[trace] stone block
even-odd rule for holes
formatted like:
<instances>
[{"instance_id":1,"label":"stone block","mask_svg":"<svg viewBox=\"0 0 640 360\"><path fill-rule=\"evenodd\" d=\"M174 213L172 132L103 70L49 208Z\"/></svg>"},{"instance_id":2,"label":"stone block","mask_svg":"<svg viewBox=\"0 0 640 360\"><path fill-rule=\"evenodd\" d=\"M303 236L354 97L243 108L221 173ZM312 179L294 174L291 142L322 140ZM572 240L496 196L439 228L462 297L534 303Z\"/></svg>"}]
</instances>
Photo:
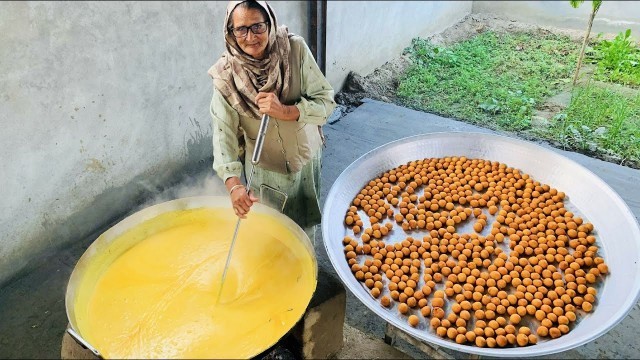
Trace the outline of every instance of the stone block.
<instances>
[{"instance_id":1,"label":"stone block","mask_svg":"<svg viewBox=\"0 0 640 360\"><path fill-rule=\"evenodd\" d=\"M100 359L93 352L87 349L82 346L73 338L65 331L62 341L61 350L61 359L86 359L95 360Z\"/></svg>"},{"instance_id":2,"label":"stone block","mask_svg":"<svg viewBox=\"0 0 640 360\"><path fill-rule=\"evenodd\" d=\"M298 324L294 327L292 334L301 345L301 356L306 359L325 359L335 356L342 348L344 343L343 334L343 328L345 319L346 301L346 292L344 286L330 270L319 264L318 281L316 290L307 310Z\"/></svg>"}]
</instances>

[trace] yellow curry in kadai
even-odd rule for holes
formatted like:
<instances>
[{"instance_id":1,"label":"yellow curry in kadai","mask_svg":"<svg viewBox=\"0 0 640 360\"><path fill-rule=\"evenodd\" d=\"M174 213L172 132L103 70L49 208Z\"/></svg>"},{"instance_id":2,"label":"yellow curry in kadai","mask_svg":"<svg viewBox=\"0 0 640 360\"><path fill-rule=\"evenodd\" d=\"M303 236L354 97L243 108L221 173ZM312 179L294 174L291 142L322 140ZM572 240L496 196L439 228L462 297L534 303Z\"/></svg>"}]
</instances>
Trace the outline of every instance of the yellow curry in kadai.
<instances>
[{"instance_id":1,"label":"yellow curry in kadai","mask_svg":"<svg viewBox=\"0 0 640 360\"><path fill-rule=\"evenodd\" d=\"M216 304L223 269L237 218L230 209L199 208L165 213L132 228L113 240L107 250L94 255L82 279L74 304L75 317L80 334L106 358L248 358L260 353L279 340L302 316L315 289L316 281L315 259L303 242L288 228L276 218L253 211L241 224L220 301Z\"/></svg>"}]
</instances>

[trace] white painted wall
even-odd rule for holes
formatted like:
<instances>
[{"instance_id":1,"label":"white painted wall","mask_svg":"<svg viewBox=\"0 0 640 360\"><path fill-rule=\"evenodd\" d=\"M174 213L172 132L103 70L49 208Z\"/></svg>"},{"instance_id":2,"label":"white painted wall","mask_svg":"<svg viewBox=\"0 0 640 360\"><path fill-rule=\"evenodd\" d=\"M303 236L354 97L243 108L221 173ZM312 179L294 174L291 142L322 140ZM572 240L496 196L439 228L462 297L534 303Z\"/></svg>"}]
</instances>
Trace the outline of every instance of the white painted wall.
<instances>
[{"instance_id":1,"label":"white painted wall","mask_svg":"<svg viewBox=\"0 0 640 360\"><path fill-rule=\"evenodd\" d=\"M411 39L418 36L425 37L435 34L454 24L472 11L472 1L329 1L327 8L327 57L326 61L327 77L336 91L340 89L349 71L353 71L365 76L386 62L400 55L403 49L410 45Z\"/></svg>"},{"instance_id":2,"label":"white painted wall","mask_svg":"<svg viewBox=\"0 0 640 360\"><path fill-rule=\"evenodd\" d=\"M227 2L0 2L0 168L0 284L44 252L82 238L126 212L189 169L210 167L212 152L209 107L212 86L207 71L225 49L221 30ZM281 23L289 25L290 31L307 36L308 5L304 2L273 2Z\"/></svg>"},{"instance_id":3,"label":"white painted wall","mask_svg":"<svg viewBox=\"0 0 640 360\"><path fill-rule=\"evenodd\" d=\"M576 9L571 7L568 0L559 1L473 1L473 13L491 13L509 17L516 20L536 24L580 30L586 30L588 19L592 6L591 1L586 1ZM616 34L629 28L632 30L632 35L636 40L640 39L640 1L607 1L603 2L594 20L592 34L595 35L600 32Z\"/></svg>"}]
</instances>

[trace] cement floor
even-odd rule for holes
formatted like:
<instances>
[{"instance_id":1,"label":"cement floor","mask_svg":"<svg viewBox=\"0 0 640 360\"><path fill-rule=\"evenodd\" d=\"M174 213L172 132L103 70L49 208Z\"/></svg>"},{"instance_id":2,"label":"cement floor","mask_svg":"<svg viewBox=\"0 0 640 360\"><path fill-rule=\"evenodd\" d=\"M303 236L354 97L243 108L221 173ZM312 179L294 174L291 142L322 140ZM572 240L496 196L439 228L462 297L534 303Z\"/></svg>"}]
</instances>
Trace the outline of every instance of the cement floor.
<instances>
[{"instance_id":1,"label":"cement floor","mask_svg":"<svg viewBox=\"0 0 640 360\"><path fill-rule=\"evenodd\" d=\"M97 229L94 236L79 240L71 247L56 251L36 261L39 265L0 289L0 358L59 358L61 339L67 323L64 301L65 288L73 267L88 245L109 225L102 229ZM368 101L361 106L332 124L325 126L328 143L324 153L322 180L322 199L324 200L333 182L352 161L367 152L390 141L420 133L448 131L472 131L487 132L491 131L456 121L376 101ZM384 322L360 303L357 299L348 292L347 315L345 330L346 346L336 358L424 358L425 354L409 343L399 342L394 349L383 343L384 331ZM628 316L619 324L600 338L579 348L548 358L640 358L640 342L637 336L640 331L640 307L637 303ZM627 203L638 219L640 215L640 171L593 159L579 154L555 150L590 169L608 183ZM318 232L316 247L319 263L332 268ZM448 358L467 358L465 354L449 352Z\"/></svg>"}]
</instances>

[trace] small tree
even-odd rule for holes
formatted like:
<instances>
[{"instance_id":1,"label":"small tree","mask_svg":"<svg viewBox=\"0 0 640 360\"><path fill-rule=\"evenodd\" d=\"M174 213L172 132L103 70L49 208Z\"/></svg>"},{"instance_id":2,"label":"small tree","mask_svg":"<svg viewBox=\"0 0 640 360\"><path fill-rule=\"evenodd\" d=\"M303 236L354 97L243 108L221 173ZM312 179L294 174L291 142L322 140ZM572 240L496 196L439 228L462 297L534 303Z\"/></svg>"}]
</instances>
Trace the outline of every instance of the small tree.
<instances>
[{"instance_id":1,"label":"small tree","mask_svg":"<svg viewBox=\"0 0 640 360\"><path fill-rule=\"evenodd\" d=\"M580 54L578 60L577 65L573 79L573 85L575 85L578 77L579 72L583 59L586 46L590 33L592 27L593 21L602 3L602 0L597 1L595 0L592 3L592 11L589 18L587 30L583 41ZM585 1L583 0L581 1L571 0L569 2L573 8L576 8Z\"/></svg>"}]
</instances>

